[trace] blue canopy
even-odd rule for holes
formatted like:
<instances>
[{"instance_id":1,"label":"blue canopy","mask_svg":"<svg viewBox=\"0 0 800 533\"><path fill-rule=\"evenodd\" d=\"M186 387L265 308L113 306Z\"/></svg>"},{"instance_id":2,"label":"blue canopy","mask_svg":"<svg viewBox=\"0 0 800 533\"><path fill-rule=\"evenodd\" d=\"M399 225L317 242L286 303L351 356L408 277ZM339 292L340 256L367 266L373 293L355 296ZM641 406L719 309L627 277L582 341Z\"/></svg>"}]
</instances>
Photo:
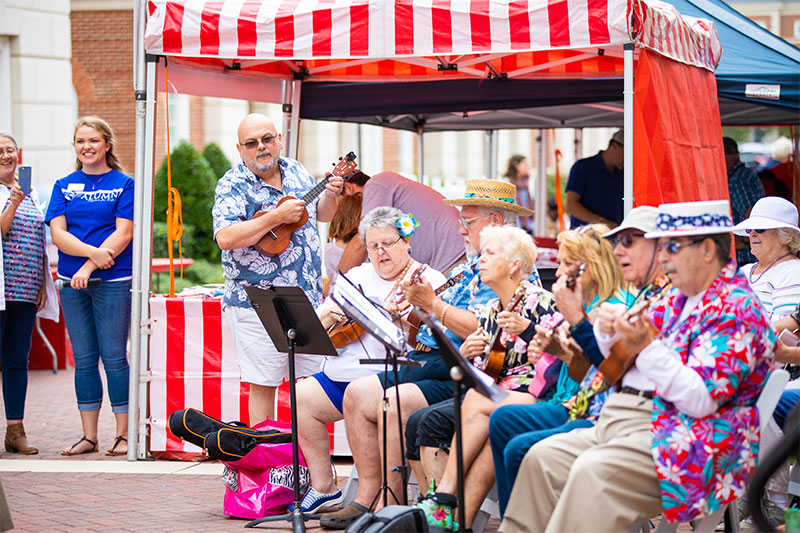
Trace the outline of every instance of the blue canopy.
<instances>
[{"instance_id":1,"label":"blue canopy","mask_svg":"<svg viewBox=\"0 0 800 533\"><path fill-rule=\"evenodd\" d=\"M402 129L431 131L481 129L623 126L623 82L622 78L524 79L508 79L498 76L492 79L467 79L420 82L366 82L352 83L307 81L303 84L300 112L302 118L367 123ZM714 21L723 49L722 56L716 74L722 124L726 126L747 125L800 125L800 50L757 25L720 0L671 0L681 14Z\"/></svg>"}]
</instances>

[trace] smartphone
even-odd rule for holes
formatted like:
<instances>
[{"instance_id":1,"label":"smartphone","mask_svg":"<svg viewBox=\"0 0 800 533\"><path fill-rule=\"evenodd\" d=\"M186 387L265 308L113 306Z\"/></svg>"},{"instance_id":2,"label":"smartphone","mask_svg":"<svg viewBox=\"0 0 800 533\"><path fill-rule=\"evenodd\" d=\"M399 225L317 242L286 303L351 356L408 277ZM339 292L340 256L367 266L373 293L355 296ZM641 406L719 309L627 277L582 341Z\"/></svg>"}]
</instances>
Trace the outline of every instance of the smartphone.
<instances>
[{"instance_id":1,"label":"smartphone","mask_svg":"<svg viewBox=\"0 0 800 533\"><path fill-rule=\"evenodd\" d=\"M778 337L779 341L788 346L794 347L798 345L798 340L800 340L797 335L793 333L788 329L784 329Z\"/></svg>"},{"instance_id":2,"label":"smartphone","mask_svg":"<svg viewBox=\"0 0 800 533\"><path fill-rule=\"evenodd\" d=\"M18 166L18 182L20 187L22 191L26 196L30 195L31 189L31 166Z\"/></svg>"}]
</instances>

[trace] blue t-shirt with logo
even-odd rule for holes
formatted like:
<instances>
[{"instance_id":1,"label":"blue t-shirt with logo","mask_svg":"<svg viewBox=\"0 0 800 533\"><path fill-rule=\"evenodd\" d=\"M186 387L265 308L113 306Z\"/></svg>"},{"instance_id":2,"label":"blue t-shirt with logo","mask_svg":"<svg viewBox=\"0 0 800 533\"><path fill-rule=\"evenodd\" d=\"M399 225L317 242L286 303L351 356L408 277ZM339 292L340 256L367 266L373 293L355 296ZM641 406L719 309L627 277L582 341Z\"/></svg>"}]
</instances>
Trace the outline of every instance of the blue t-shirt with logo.
<instances>
[{"instance_id":1,"label":"blue t-shirt with logo","mask_svg":"<svg viewBox=\"0 0 800 533\"><path fill-rule=\"evenodd\" d=\"M114 169L99 175L91 175L79 170L55 182L45 218L46 223L59 216L66 215L67 231L81 241L98 248L116 229L116 218L133 220L134 194L134 182L131 177ZM107 269L97 269L91 277L108 281L132 276L132 243L128 243L125 249L115 257L113 266ZM58 275L70 279L86 261L87 257L73 256L59 250Z\"/></svg>"}]
</instances>

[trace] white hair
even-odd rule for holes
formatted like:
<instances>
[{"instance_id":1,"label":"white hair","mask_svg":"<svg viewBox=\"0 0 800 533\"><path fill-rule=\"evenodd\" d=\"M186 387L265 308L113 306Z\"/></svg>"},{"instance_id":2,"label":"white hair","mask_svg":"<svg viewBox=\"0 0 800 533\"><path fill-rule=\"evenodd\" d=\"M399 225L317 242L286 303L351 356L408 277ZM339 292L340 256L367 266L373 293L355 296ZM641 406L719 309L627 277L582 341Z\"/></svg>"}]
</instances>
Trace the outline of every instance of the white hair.
<instances>
[{"instance_id":1,"label":"white hair","mask_svg":"<svg viewBox=\"0 0 800 533\"><path fill-rule=\"evenodd\" d=\"M792 142L786 137L781 137L772 143L772 158L783 163L787 162L792 151Z\"/></svg>"},{"instance_id":2,"label":"white hair","mask_svg":"<svg viewBox=\"0 0 800 533\"><path fill-rule=\"evenodd\" d=\"M509 210L491 207L483 206L479 206L480 214L487 217L493 213L497 213L501 215L503 221L501 225L516 225L517 221L517 214Z\"/></svg>"},{"instance_id":3,"label":"white hair","mask_svg":"<svg viewBox=\"0 0 800 533\"><path fill-rule=\"evenodd\" d=\"M777 228L777 236L780 244L788 247L793 254L797 254L798 250L800 250L800 232L793 229L785 228Z\"/></svg>"}]
</instances>

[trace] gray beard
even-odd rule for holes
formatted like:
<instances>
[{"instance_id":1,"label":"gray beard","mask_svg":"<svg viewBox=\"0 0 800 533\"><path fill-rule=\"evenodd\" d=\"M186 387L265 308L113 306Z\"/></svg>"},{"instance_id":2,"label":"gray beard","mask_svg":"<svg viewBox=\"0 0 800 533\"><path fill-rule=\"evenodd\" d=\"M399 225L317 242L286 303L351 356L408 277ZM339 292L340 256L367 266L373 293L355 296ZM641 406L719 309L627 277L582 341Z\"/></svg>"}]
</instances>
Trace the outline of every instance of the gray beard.
<instances>
[{"instance_id":1,"label":"gray beard","mask_svg":"<svg viewBox=\"0 0 800 533\"><path fill-rule=\"evenodd\" d=\"M263 151L262 153L256 155L256 159L253 160L253 165L255 169L259 172L263 173L272 171L275 167L277 163L277 159L271 155L269 162L262 165L257 162L257 158L261 155L263 155Z\"/></svg>"}]
</instances>

